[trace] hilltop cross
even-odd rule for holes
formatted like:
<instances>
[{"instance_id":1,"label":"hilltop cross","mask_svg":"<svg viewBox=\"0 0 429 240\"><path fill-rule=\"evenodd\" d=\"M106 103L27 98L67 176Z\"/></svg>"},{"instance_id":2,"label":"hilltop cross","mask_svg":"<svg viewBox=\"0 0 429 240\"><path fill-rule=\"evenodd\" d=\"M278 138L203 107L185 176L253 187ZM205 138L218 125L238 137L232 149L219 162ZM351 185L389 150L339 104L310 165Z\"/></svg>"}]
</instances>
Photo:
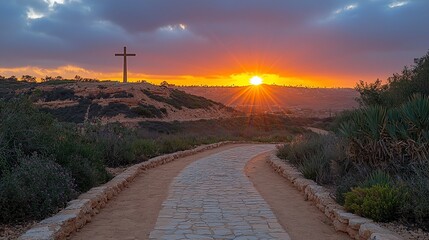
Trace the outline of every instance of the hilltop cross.
<instances>
[{"instance_id":1,"label":"hilltop cross","mask_svg":"<svg viewBox=\"0 0 429 240\"><path fill-rule=\"evenodd\" d=\"M126 47L124 47L124 52L120 54L115 54L115 56L122 56L124 57L123 68L123 82L126 83L127 81L127 56L136 56L136 54L127 54Z\"/></svg>"}]
</instances>

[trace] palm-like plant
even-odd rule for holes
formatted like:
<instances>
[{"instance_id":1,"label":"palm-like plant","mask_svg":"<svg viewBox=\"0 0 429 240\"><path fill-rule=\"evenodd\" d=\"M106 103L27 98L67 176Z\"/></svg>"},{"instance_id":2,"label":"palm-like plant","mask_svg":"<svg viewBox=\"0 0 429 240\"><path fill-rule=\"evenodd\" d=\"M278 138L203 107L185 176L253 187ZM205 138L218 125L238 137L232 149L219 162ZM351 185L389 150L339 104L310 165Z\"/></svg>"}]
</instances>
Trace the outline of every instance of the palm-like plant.
<instances>
[{"instance_id":1,"label":"palm-like plant","mask_svg":"<svg viewBox=\"0 0 429 240\"><path fill-rule=\"evenodd\" d=\"M356 110L351 119L341 124L338 132L349 141L349 147L348 151L349 155L355 162L368 164L372 166L385 166L395 161L407 162L412 161L429 161L429 98L419 95L415 95L407 102L400 107L387 110L386 108L379 106L373 106L358 110Z\"/></svg>"}]
</instances>

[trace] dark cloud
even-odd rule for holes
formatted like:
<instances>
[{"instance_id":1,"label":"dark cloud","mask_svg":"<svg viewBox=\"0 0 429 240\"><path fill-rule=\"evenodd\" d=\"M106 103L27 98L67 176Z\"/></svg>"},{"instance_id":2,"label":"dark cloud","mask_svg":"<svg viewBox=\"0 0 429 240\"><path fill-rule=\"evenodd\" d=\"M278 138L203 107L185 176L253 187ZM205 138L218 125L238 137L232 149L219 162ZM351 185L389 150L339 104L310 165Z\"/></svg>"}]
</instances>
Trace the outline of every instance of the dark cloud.
<instances>
[{"instance_id":1,"label":"dark cloud","mask_svg":"<svg viewBox=\"0 0 429 240\"><path fill-rule=\"evenodd\" d=\"M119 60L112 55L126 45L139 55L130 62L130 67L149 74L215 75L258 70L287 75L384 77L426 52L429 47L429 13L429 2L425 0L410 0L406 1L380 0L353 1L333 0L320 1L316 0L290 1L268 0L183 0L179 1L161 0L65 0L51 6L45 0L18 0L0 2L0 67L16 67L28 65L44 67L54 67L71 64L98 71L115 71ZM31 10L44 16L37 19L28 19L27 12ZM404 6L393 8L388 7L392 2L408 2ZM179 24L186 24L186 30L181 29Z\"/></svg>"}]
</instances>

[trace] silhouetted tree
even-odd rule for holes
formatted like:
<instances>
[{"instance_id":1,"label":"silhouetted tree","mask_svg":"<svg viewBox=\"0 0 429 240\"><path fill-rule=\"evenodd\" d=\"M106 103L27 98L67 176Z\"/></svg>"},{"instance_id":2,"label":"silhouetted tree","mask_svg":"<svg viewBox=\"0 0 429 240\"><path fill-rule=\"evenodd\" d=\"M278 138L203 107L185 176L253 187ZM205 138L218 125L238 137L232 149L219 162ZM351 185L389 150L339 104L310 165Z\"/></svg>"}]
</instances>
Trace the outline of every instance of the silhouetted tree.
<instances>
[{"instance_id":1,"label":"silhouetted tree","mask_svg":"<svg viewBox=\"0 0 429 240\"><path fill-rule=\"evenodd\" d=\"M45 78L41 78L42 83L43 82L46 82L54 80L54 78L50 76L45 76Z\"/></svg>"},{"instance_id":2,"label":"silhouetted tree","mask_svg":"<svg viewBox=\"0 0 429 240\"><path fill-rule=\"evenodd\" d=\"M77 75L74 77L74 80L78 81L82 81L83 79L81 76Z\"/></svg>"},{"instance_id":3,"label":"silhouetted tree","mask_svg":"<svg viewBox=\"0 0 429 240\"><path fill-rule=\"evenodd\" d=\"M355 88L360 94L360 98L358 99L357 100L361 106L378 105L383 105L383 103L382 94L386 91L387 87L386 85L382 85L382 84L381 80L377 79L374 83L367 83L361 80L357 85Z\"/></svg>"},{"instance_id":4,"label":"silhouetted tree","mask_svg":"<svg viewBox=\"0 0 429 240\"><path fill-rule=\"evenodd\" d=\"M414 60L414 65L407 67L406 65L400 73L396 73L392 76L388 78L388 84L383 85L378 78L374 83L366 83L362 81L356 86L356 90L360 93L359 103L366 106L371 105L398 106L409 99L415 94L421 94L424 96L429 96L429 52L424 56Z\"/></svg>"},{"instance_id":5,"label":"silhouetted tree","mask_svg":"<svg viewBox=\"0 0 429 240\"><path fill-rule=\"evenodd\" d=\"M36 77L29 75L23 75L21 78L22 81L31 82L36 82Z\"/></svg>"},{"instance_id":6,"label":"silhouetted tree","mask_svg":"<svg viewBox=\"0 0 429 240\"><path fill-rule=\"evenodd\" d=\"M169 85L170 84L166 81L162 81L160 84L161 87L168 87Z\"/></svg>"}]
</instances>

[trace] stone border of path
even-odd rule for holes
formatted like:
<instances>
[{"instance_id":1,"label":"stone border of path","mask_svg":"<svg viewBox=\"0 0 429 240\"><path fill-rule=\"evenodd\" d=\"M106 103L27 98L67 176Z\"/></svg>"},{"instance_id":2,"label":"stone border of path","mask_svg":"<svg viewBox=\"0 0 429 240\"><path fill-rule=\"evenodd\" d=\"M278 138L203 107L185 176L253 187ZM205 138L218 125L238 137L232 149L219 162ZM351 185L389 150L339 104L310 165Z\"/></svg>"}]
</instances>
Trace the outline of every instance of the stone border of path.
<instances>
[{"instance_id":1,"label":"stone border of path","mask_svg":"<svg viewBox=\"0 0 429 240\"><path fill-rule=\"evenodd\" d=\"M277 157L275 152L270 154L270 157L266 160L269 164L278 174L287 179L301 192L303 193L306 199L314 202L317 208L321 211L332 221L336 231L346 232L353 239L360 240L400 240L402 238L396 234L386 229L369 219L347 212L341 205L337 204L333 198L331 198L329 191L315 182L306 178L294 167Z\"/></svg>"},{"instance_id":2,"label":"stone border of path","mask_svg":"<svg viewBox=\"0 0 429 240\"><path fill-rule=\"evenodd\" d=\"M100 186L91 189L85 193L81 194L77 199L68 202L67 207L51 217L44 219L18 238L22 240L34 240L65 239L71 234L81 228L90 221L93 216L99 213L100 209L106 205L108 201L117 195L131 183L135 177L145 170L153 168L173 161L177 159L196 154L206 150L217 148L234 142L227 141L223 142L200 146L193 149L182 151L156 157L144 162L131 166L108 182Z\"/></svg>"}]
</instances>

